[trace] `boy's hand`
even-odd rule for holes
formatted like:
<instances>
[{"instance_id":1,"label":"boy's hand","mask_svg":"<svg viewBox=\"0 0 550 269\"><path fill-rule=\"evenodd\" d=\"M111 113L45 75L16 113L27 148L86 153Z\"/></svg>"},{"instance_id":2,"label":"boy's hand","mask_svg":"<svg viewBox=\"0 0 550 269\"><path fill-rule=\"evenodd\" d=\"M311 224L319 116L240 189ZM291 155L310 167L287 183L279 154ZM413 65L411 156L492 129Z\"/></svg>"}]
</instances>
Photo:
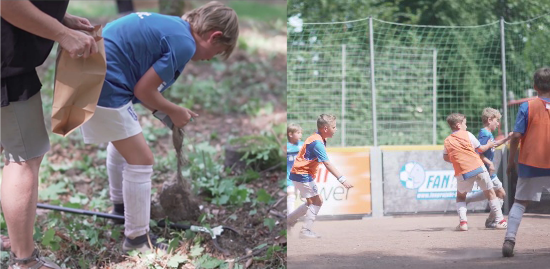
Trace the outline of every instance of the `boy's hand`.
<instances>
[{"instance_id":1,"label":"boy's hand","mask_svg":"<svg viewBox=\"0 0 550 269\"><path fill-rule=\"evenodd\" d=\"M486 145L488 145L489 148L493 148L497 146L493 141L489 140Z\"/></svg>"},{"instance_id":2,"label":"boy's hand","mask_svg":"<svg viewBox=\"0 0 550 269\"><path fill-rule=\"evenodd\" d=\"M351 185L351 184L347 182L343 182L342 185L346 188L348 189L353 187L353 185Z\"/></svg>"},{"instance_id":3,"label":"boy's hand","mask_svg":"<svg viewBox=\"0 0 550 269\"><path fill-rule=\"evenodd\" d=\"M188 124L192 118L193 117L198 117L199 115L188 109L183 107L178 106L175 110L168 114L173 123L176 127L181 128Z\"/></svg>"}]
</instances>

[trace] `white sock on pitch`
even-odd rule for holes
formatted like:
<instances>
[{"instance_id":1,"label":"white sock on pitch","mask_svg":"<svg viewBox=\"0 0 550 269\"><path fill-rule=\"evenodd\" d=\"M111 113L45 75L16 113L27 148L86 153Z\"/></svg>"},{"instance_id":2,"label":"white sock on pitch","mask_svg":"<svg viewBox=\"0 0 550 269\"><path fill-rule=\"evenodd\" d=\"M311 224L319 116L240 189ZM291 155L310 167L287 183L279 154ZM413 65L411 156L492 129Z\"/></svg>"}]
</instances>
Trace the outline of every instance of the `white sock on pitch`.
<instances>
[{"instance_id":1,"label":"white sock on pitch","mask_svg":"<svg viewBox=\"0 0 550 269\"><path fill-rule=\"evenodd\" d=\"M307 204L308 203L305 203L303 204L289 214L287 216L287 223L292 223L296 222L299 218L305 215L308 209Z\"/></svg>"},{"instance_id":2,"label":"white sock on pitch","mask_svg":"<svg viewBox=\"0 0 550 269\"><path fill-rule=\"evenodd\" d=\"M456 204L457 214L458 212L460 222L467 221L467 211L466 202L457 202Z\"/></svg>"},{"instance_id":3,"label":"white sock on pitch","mask_svg":"<svg viewBox=\"0 0 550 269\"><path fill-rule=\"evenodd\" d=\"M491 212L494 216L495 221L499 222L503 220L504 218L501 208L501 203L498 198L496 198L492 200L489 200L489 204L491 209Z\"/></svg>"},{"instance_id":4,"label":"white sock on pitch","mask_svg":"<svg viewBox=\"0 0 550 269\"><path fill-rule=\"evenodd\" d=\"M149 229L151 197L151 178L153 171L153 165L135 165L127 164L123 172L124 181L123 182L123 189L125 209L125 236L132 239L138 236L144 235Z\"/></svg>"},{"instance_id":5,"label":"white sock on pitch","mask_svg":"<svg viewBox=\"0 0 550 269\"><path fill-rule=\"evenodd\" d=\"M491 210L489 215L488 218L489 220L494 221L495 219L496 212L495 212L492 210ZM502 209L502 207L504 203L504 200L499 198L498 198L500 205L501 211Z\"/></svg>"},{"instance_id":6,"label":"white sock on pitch","mask_svg":"<svg viewBox=\"0 0 550 269\"><path fill-rule=\"evenodd\" d=\"M287 212L291 213L294 209L295 201L296 197L297 196L293 193L287 195Z\"/></svg>"},{"instance_id":7,"label":"white sock on pitch","mask_svg":"<svg viewBox=\"0 0 550 269\"><path fill-rule=\"evenodd\" d=\"M511 240L515 241L517 232L522 219L522 217L525 211L526 207L519 203L515 202L514 203L509 213L508 220L508 224L506 233L505 238L507 240Z\"/></svg>"},{"instance_id":8,"label":"white sock on pitch","mask_svg":"<svg viewBox=\"0 0 550 269\"><path fill-rule=\"evenodd\" d=\"M109 143L107 147L107 157L106 162L108 178L109 181L110 199L114 204L123 204L123 172L124 168L127 163L123 156L118 152L112 143Z\"/></svg>"},{"instance_id":9,"label":"white sock on pitch","mask_svg":"<svg viewBox=\"0 0 550 269\"><path fill-rule=\"evenodd\" d=\"M468 203L480 201L486 200L486 198L482 190L478 192L471 192L467 194L465 202L468 204Z\"/></svg>"},{"instance_id":10,"label":"white sock on pitch","mask_svg":"<svg viewBox=\"0 0 550 269\"><path fill-rule=\"evenodd\" d=\"M312 230L311 229L312 225L315 220L316 216L318 213L321 207L322 206L313 205L313 204L308 207L308 208L303 226L302 225L302 229Z\"/></svg>"}]
</instances>

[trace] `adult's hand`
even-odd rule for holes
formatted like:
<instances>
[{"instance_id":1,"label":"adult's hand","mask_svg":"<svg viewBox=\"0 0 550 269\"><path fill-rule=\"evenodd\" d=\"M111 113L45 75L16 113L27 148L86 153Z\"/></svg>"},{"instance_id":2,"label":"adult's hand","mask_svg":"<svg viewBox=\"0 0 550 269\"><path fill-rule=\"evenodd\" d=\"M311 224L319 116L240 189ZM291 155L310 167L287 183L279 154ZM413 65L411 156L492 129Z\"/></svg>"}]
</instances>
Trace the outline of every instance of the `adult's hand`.
<instances>
[{"instance_id":1,"label":"adult's hand","mask_svg":"<svg viewBox=\"0 0 550 269\"><path fill-rule=\"evenodd\" d=\"M63 24L67 27L74 30L79 30L92 31L94 28L91 24L88 19L76 16L66 13L66 14L63 20Z\"/></svg>"},{"instance_id":2,"label":"adult's hand","mask_svg":"<svg viewBox=\"0 0 550 269\"><path fill-rule=\"evenodd\" d=\"M66 28L62 34L58 41L62 48L66 50L69 54L71 58L77 58L82 57L87 58L91 55L98 52L97 45L93 37L79 31Z\"/></svg>"}]
</instances>

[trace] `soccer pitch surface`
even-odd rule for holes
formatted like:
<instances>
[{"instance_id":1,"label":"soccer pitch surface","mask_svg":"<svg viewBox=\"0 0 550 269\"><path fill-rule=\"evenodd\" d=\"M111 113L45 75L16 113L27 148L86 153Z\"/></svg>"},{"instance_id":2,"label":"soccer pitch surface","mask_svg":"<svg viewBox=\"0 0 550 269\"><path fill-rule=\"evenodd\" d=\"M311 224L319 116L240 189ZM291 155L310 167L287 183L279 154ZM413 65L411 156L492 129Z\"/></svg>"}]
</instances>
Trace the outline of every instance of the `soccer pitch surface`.
<instances>
[{"instance_id":1,"label":"soccer pitch surface","mask_svg":"<svg viewBox=\"0 0 550 269\"><path fill-rule=\"evenodd\" d=\"M469 231L459 232L454 230L458 223L458 216L449 214L404 216L375 218L361 220L317 221L312 229L323 237L319 239L300 239L298 235L302 223L298 223L288 235L287 268L385 268L433 269L494 268L504 269L511 268L550 268L550 215L525 214L519 229L515 249L515 256L511 258L503 258L501 252L506 230L485 229L484 223L488 213L468 215Z\"/></svg>"}]
</instances>

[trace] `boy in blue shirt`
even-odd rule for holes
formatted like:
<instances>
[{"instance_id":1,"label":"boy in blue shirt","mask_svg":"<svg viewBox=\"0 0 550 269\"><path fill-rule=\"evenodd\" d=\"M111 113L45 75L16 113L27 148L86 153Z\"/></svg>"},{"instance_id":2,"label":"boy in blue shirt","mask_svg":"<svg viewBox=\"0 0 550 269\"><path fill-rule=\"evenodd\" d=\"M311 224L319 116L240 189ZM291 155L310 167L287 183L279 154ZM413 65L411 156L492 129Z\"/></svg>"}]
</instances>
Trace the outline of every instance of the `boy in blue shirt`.
<instances>
[{"instance_id":1,"label":"boy in blue shirt","mask_svg":"<svg viewBox=\"0 0 550 269\"><path fill-rule=\"evenodd\" d=\"M294 163L295 157L299 152L303 144L303 141L301 141L302 135L302 128L297 124L289 124L287 128L287 173L286 177L287 185L287 215L294 210L294 204L296 197L296 193L294 185L289 178L290 172Z\"/></svg>"},{"instance_id":2,"label":"boy in blue shirt","mask_svg":"<svg viewBox=\"0 0 550 269\"><path fill-rule=\"evenodd\" d=\"M167 244L157 244L149 238L151 187L154 157L144 138L133 104L138 103L153 111L158 110L167 115L176 127L181 128L199 115L188 109L177 105L164 98L161 93L174 83L190 60L209 60L218 54L228 58L236 46L239 31L236 13L230 8L218 2L211 2L179 17L144 12L134 13L107 24L103 32L107 64L107 73L94 116L81 127L85 143L109 143L107 149L107 168L110 190L110 198L114 204L114 213L125 215L125 238L122 248L124 252L135 250L143 252L155 249L166 250Z\"/></svg>"},{"instance_id":3,"label":"boy in blue shirt","mask_svg":"<svg viewBox=\"0 0 550 269\"><path fill-rule=\"evenodd\" d=\"M492 108L485 108L482 112L482 120L484 127L480 131L477 137L481 145L485 145L490 141L494 143L494 147L491 148L482 153L481 152L481 157L486 167L489 172L495 193L500 203L500 208L503 205L506 194L501 181L499 179L496 173L494 164L493 164L495 148L507 142L511 138L508 136L507 138L497 141L495 141L492 133L500 126L501 113L497 110ZM466 203L485 200L486 198L483 192L476 192L474 193L469 193L466 198ZM493 211L492 210L485 223L485 228L496 228L497 224Z\"/></svg>"}]
</instances>

